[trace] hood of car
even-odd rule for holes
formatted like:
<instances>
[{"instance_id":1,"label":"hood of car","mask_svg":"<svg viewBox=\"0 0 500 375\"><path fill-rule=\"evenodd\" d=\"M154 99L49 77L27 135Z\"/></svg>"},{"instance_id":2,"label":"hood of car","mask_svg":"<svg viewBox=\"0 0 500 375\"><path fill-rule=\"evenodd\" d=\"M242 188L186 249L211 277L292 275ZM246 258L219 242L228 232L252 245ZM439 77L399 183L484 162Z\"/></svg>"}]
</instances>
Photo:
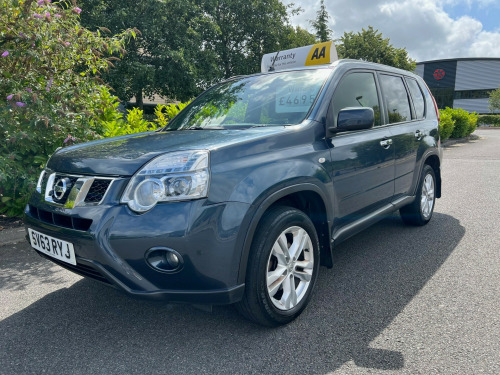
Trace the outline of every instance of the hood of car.
<instances>
[{"instance_id":1,"label":"hood of car","mask_svg":"<svg viewBox=\"0 0 500 375\"><path fill-rule=\"evenodd\" d=\"M285 127L281 126L272 126L241 130L191 130L160 132L149 132L95 141L64 148L55 153L50 159L47 167L54 171L72 174L122 176L131 176L142 166L156 156L169 152L198 149L209 150L214 150L237 143L241 143L284 131Z\"/></svg>"}]
</instances>

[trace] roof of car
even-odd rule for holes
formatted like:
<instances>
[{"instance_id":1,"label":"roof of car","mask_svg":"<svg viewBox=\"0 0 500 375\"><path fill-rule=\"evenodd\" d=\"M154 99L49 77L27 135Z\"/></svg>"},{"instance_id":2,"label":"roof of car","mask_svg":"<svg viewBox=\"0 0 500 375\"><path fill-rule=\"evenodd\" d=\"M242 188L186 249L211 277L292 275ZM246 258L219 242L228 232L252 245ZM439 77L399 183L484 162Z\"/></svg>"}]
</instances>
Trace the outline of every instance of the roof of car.
<instances>
[{"instance_id":1,"label":"roof of car","mask_svg":"<svg viewBox=\"0 0 500 375\"><path fill-rule=\"evenodd\" d=\"M299 67L274 71L264 72L259 72L254 74L246 75L239 75L231 77L228 80L245 77L249 77L263 75L287 72L307 70L322 69L333 69L339 67L348 65L353 68L364 69L372 69L400 74L405 75L419 77L412 72L398 68L382 64L367 61L352 59L341 59L329 64L319 65Z\"/></svg>"}]
</instances>

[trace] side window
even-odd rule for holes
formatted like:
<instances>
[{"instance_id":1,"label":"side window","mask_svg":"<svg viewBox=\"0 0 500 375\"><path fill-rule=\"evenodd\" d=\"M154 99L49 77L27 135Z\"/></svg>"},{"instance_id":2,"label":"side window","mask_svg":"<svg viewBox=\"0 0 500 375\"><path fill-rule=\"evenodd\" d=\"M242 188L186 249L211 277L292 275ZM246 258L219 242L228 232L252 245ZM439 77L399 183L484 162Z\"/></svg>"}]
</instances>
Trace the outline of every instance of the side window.
<instances>
[{"instance_id":1,"label":"side window","mask_svg":"<svg viewBox=\"0 0 500 375\"><path fill-rule=\"evenodd\" d=\"M401 77L386 75L381 73L380 78L381 84L388 114L389 123L394 123L406 121L411 121L411 113L408 95L403 81Z\"/></svg>"},{"instance_id":2,"label":"side window","mask_svg":"<svg viewBox=\"0 0 500 375\"><path fill-rule=\"evenodd\" d=\"M416 115L416 119L423 119L425 115L425 103L423 95L421 90L416 80L407 78L407 82L410 93L415 107Z\"/></svg>"},{"instance_id":3,"label":"side window","mask_svg":"<svg viewBox=\"0 0 500 375\"><path fill-rule=\"evenodd\" d=\"M349 107L368 107L373 108L375 116L375 126L381 125L379 97L377 93L374 75L372 73L364 72L360 72L358 73L351 73L344 77L336 89L333 99L333 110L334 118L336 119L340 110Z\"/></svg>"}]
</instances>

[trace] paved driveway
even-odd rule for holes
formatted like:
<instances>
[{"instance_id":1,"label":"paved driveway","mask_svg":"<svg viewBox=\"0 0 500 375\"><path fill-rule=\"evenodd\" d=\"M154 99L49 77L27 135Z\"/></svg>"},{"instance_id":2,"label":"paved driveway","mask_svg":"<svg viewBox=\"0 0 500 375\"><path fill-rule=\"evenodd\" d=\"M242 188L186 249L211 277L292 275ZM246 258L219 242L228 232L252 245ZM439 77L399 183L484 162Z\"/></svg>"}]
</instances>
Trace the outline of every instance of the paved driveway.
<instances>
[{"instance_id":1,"label":"paved driveway","mask_svg":"<svg viewBox=\"0 0 500 375\"><path fill-rule=\"evenodd\" d=\"M406 228L395 214L336 248L333 270L321 269L315 295L306 311L293 324L276 329L262 328L244 320L229 306L215 307L213 313L206 313L189 306L173 305L134 300L114 290L66 271L39 257L24 243L0 247L0 374L268 374L500 374L500 236L498 227L500 216L500 130L476 131L484 139L445 149L443 198L438 201L433 221L424 228Z\"/></svg>"}]
</instances>

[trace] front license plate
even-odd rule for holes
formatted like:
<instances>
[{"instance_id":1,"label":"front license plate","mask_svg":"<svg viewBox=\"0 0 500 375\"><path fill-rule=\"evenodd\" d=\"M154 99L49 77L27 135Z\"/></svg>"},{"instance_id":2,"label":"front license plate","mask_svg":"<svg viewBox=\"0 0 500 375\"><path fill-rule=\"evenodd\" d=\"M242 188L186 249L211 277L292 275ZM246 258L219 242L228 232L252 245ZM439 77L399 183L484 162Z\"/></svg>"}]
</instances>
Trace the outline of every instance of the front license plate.
<instances>
[{"instance_id":1,"label":"front license plate","mask_svg":"<svg viewBox=\"0 0 500 375\"><path fill-rule=\"evenodd\" d=\"M64 262L74 265L76 265L76 262L74 248L72 243L55 238L36 231L28 228L29 236L32 247L45 254L52 257Z\"/></svg>"}]
</instances>

